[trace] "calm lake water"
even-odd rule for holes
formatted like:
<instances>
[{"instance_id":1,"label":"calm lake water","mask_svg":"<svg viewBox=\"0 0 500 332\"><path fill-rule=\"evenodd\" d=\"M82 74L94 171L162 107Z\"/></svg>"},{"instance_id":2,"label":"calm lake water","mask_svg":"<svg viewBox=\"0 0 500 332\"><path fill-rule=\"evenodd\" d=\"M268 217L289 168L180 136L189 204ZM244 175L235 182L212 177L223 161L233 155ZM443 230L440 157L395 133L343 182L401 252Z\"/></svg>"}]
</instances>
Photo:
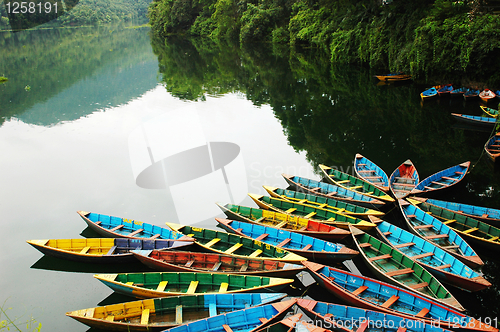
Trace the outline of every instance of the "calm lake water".
<instances>
[{"instance_id":1,"label":"calm lake water","mask_svg":"<svg viewBox=\"0 0 500 332\"><path fill-rule=\"evenodd\" d=\"M492 131L464 127L451 117L450 112L481 115L478 101L445 98L421 103L419 93L433 82L410 82L403 84L379 85L373 78L374 73L362 68L332 65L313 50L289 56L286 50L265 48L260 45L242 50L205 41L170 40L166 43L151 39L148 29L101 27L9 33L0 33L0 73L10 79L0 87L0 150L3 156L0 163L2 232L0 246L0 299L9 316L23 323L32 316L47 331L87 331L88 327L64 316L67 311L132 300L115 294L93 277L94 273L143 269L140 265L117 268L75 264L45 257L25 242L31 239L69 238L95 235L88 231L75 211L82 210L134 219L159 225L169 221L215 229L215 217L223 217L214 202L255 206L246 193L265 193L262 185L284 187L283 173L319 179L318 164L325 164L352 173L354 154L361 153L390 173L408 157L414 162L421 177L470 159L473 166L465 180L449 191L438 194L439 198L493 207L500 207L499 172L482 153L483 146ZM452 292L474 317L498 317L500 298L499 259L492 253L478 251L487 263L482 270L493 286L479 293L469 294L451 287ZM307 294L319 300L339 302L312 286ZM302 295L307 288L298 283L288 290L294 295ZM391 210L387 218L395 222L402 221L397 210Z\"/></svg>"}]
</instances>

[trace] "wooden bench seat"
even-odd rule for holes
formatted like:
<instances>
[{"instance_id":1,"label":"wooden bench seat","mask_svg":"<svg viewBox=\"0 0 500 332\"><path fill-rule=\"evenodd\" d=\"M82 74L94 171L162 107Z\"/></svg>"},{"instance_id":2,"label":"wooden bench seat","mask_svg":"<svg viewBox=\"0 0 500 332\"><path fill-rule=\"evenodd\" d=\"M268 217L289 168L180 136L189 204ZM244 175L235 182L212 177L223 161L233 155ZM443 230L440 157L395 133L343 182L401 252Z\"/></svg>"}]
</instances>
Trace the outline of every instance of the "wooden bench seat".
<instances>
[{"instance_id":1,"label":"wooden bench seat","mask_svg":"<svg viewBox=\"0 0 500 332\"><path fill-rule=\"evenodd\" d=\"M316 215L318 213L314 212L312 212L308 214L303 217L304 219L308 219Z\"/></svg>"},{"instance_id":2,"label":"wooden bench seat","mask_svg":"<svg viewBox=\"0 0 500 332\"><path fill-rule=\"evenodd\" d=\"M421 229L432 228L435 226L431 224L422 224L424 225L420 225L414 226L414 229Z\"/></svg>"},{"instance_id":3,"label":"wooden bench seat","mask_svg":"<svg viewBox=\"0 0 500 332\"><path fill-rule=\"evenodd\" d=\"M298 209L295 208L290 208L284 212L287 213L289 214L292 213Z\"/></svg>"},{"instance_id":4,"label":"wooden bench seat","mask_svg":"<svg viewBox=\"0 0 500 332\"><path fill-rule=\"evenodd\" d=\"M457 221L455 219L451 219L451 220L444 221L443 224L447 225L453 223Z\"/></svg>"},{"instance_id":5,"label":"wooden bench seat","mask_svg":"<svg viewBox=\"0 0 500 332\"><path fill-rule=\"evenodd\" d=\"M415 243L411 242L407 242L409 243L403 243L395 245L393 246L396 248L401 248L415 245Z\"/></svg>"},{"instance_id":6,"label":"wooden bench seat","mask_svg":"<svg viewBox=\"0 0 500 332\"><path fill-rule=\"evenodd\" d=\"M149 322L150 309L144 309L141 314L141 319L140 324L145 325L147 325Z\"/></svg>"},{"instance_id":7,"label":"wooden bench seat","mask_svg":"<svg viewBox=\"0 0 500 332\"><path fill-rule=\"evenodd\" d=\"M183 324L182 309L182 305L176 305L176 324Z\"/></svg>"},{"instance_id":8,"label":"wooden bench seat","mask_svg":"<svg viewBox=\"0 0 500 332\"><path fill-rule=\"evenodd\" d=\"M130 233L129 236L134 236L144 231L144 229L139 229L135 230L136 231Z\"/></svg>"},{"instance_id":9,"label":"wooden bench seat","mask_svg":"<svg viewBox=\"0 0 500 332\"><path fill-rule=\"evenodd\" d=\"M399 296L394 295L392 296L388 299L388 300L384 302L381 306L385 308L388 308L393 304L399 299Z\"/></svg>"},{"instance_id":10,"label":"wooden bench seat","mask_svg":"<svg viewBox=\"0 0 500 332\"><path fill-rule=\"evenodd\" d=\"M259 256L261 254L262 254L263 251L259 249L256 250L248 256L251 258L255 258Z\"/></svg>"},{"instance_id":11,"label":"wooden bench seat","mask_svg":"<svg viewBox=\"0 0 500 332\"><path fill-rule=\"evenodd\" d=\"M86 246L88 247L85 247L82 249L81 250L79 253L80 254L87 254L90 249L90 246Z\"/></svg>"},{"instance_id":12,"label":"wooden bench seat","mask_svg":"<svg viewBox=\"0 0 500 332\"><path fill-rule=\"evenodd\" d=\"M415 271L410 268L404 268L406 269L402 269L386 272L385 274L390 277L397 276L405 274L412 273Z\"/></svg>"},{"instance_id":13,"label":"wooden bench seat","mask_svg":"<svg viewBox=\"0 0 500 332\"><path fill-rule=\"evenodd\" d=\"M215 272L219 269L222 264L222 262L220 261L215 264L214 265L211 270L211 271Z\"/></svg>"},{"instance_id":14,"label":"wooden bench seat","mask_svg":"<svg viewBox=\"0 0 500 332\"><path fill-rule=\"evenodd\" d=\"M287 244L291 241L291 238L287 238L285 239L277 245L277 247L281 248Z\"/></svg>"},{"instance_id":15,"label":"wooden bench seat","mask_svg":"<svg viewBox=\"0 0 500 332\"><path fill-rule=\"evenodd\" d=\"M448 234L435 234L437 235L424 236L425 239L430 239L428 240L443 238L447 238L448 236Z\"/></svg>"},{"instance_id":16,"label":"wooden bench seat","mask_svg":"<svg viewBox=\"0 0 500 332\"><path fill-rule=\"evenodd\" d=\"M439 266L433 268L437 269L443 269L451 267L451 264L446 264L444 265Z\"/></svg>"},{"instance_id":17,"label":"wooden bench seat","mask_svg":"<svg viewBox=\"0 0 500 332\"><path fill-rule=\"evenodd\" d=\"M122 223L121 225L117 225L117 226L109 230L112 232L114 232L124 227L124 226Z\"/></svg>"},{"instance_id":18,"label":"wooden bench seat","mask_svg":"<svg viewBox=\"0 0 500 332\"><path fill-rule=\"evenodd\" d=\"M386 254L378 256L368 258L369 261L372 262L377 260L388 259L392 258L393 257L389 254Z\"/></svg>"},{"instance_id":19,"label":"wooden bench seat","mask_svg":"<svg viewBox=\"0 0 500 332\"><path fill-rule=\"evenodd\" d=\"M227 254L231 254L233 253L241 247L244 245L241 243L237 243L235 244L231 247L223 252Z\"/></svg>"},{"instance_id":20,"label":"wooden bench seat","mask_svg":"<svg viewBox=\"0 0 500 332\"><path fill-rule=\"evenodd\" d=\"M462 233L467 234L471 233L480 229L476 227L472 228L471 228L467 230L463 231L462 232Z\"/></svg>"},{"instance_id":21,"label":"wooden bench seat","mask_svg":"<svg viewBox=\"0 0 500 332\"><path fill-rule=\"evenodd\" d=\"M243 264L240 269L239 271L241 272L245 272L248 268L248 264Z\"/></svg>"},{"instance_id":22,"label":"wooden bench seat","mask_svg":"<svg viewBox=\"0 0 500 332\"><path fill-rule=\"evenodd\" d=\"M199 283L199 281L193 281L195 280L191 281L187 291L186 293L189 294L194 294L196 291L197 287Z\"/></svg>"},{"instance_id":23,"label":"wooden bench seat","mask_svg":"<svg viewBox=\"0 0 500 332\"><path fill-rule=\"evenodd\" d=\"M117 248L117 246L112 246L109 250L105 255L105 256L109 256L112 255Z\"/></svg>"},{"instance_id":24,"label":"wooden bench seat","mask_svg":"<svg viewBox=\"0 0 500 332\"><path fill-rule=\"evenodd\" d=\"M428 283L427 282L423 282L418 284L413 285L409 285L409 287L416 290L416 289L420 289L428 286Z\"/></svg>"},{"instance_id":25,"label":"wooden bench seat","mask_svg":"<svg viewBox=\"0 0 500 332\"><path fill-rule=\"evenodd\" d=\"M429 309L425 308L423 308L420 312L416 314L416 317L421 317L419 318L425 317L426 314L429 313Z\"/></svg>"},{"instance_id":26,"label":"wooden bench seat","mask_svg":"<svg viewBox=\"0 0 500 332\"><path fill-rule=\"evenodd\" d=\"M426 252L428 253L424 253L417 255L411 256L412 259L419 259L432 256L435 254L431 252Z\"/></svg>"},{"instance_id":27,"label":"wooden bench seat","mask_svg":"<svg viewBox=\"0 0 500 332\"><path fill-rule=\"evenodd\" d=\"M284 226L289 222L285 220L286 221L283 221L279 223L275 226L276 228L280 228Z\"/></svg>"},{"instance_id":28,"label":"wooden bench seat","mask_svg":"<svg viewBox=\"0 0 500 332\"><path fill-rule=\"evenodd\" d=\"M215 238L213 239L204 245L207 247L211 247L212 246L221 240L220 238Z\"/></svg>"},{"instance_id":29,"label":"wooden bench seat","mask_svg":"<svg viewBox=\"0 0 500 332\"><path fill-rule=\"evenodd\" d=\"M160 237L162 235L158 233L159 234L156 234L150 237L149 239L156 239Z\"/></svg>"},{"instance_id":30,"label":"wooden bench seat","mask_svg":"<svg viewBox=\"0 0 500 332\"><path fill-rule=\"evenodd\" d=\"M168 283L168 281L161 281L158 285L156 291L161 292L163 292L165 289Z\"/></svg>"},{"instance_id":31,"label":"wooden bench seat","mask_svg":"<svg viewBox=\"0 0 500 332\"><path fill-rule=\"evenodd\" d=\"M233 332L233 331L227 324L223 324L222 326L225 332Z\"/></svg>"},{"instance_id":32,"label":"wooden bench seat","mask_svg":"<svg viewBox=\"0 0 500 332\"><path fill-rule=\"evenodd\" d=\"M371 247L373 246L369 243L360 243L359 246L361 248Z\"/></svg>"},{"instance_id":33,"label":"wooden bench seat","mask_svg":"<svg viewBox=\"0 0 500 332\"><path fill-rule=\"evenodd\" d=\"M447 176L443 176L442 178L448 180L453 181L457 181L460 179L448 177Z\"/></svg>"},{"instance_id":34,"label":"wooden bench seat","mask_svg":"<svg viewBox=\"0 0 500 332\"><path fill-rule=\"evenodd\" d=\"M266 238L269 234L265 233L264 233L260 235L256 238L255 237L255 241L261 241Z\"/></svg>"},{"instance_id":35,"label":"wooden bench seat","mask_svg":"<svg viewBox=\"0 0 500 332\"><path fill-rule=\"evenodd\" d=\"M306 246L301 249L305 251L306 251L310 249L312 246L311 244L307 244Z\"/></svg>"},{"instance_id":36,"label":"wooden bench seat","mask_svg":"<svg viewBox=\"0 0 500 332\"><path fill-rule=\"evenodd\" d=\"M352 292L352 294L356 296L360 294L369 288L367 287L369 286L362 285L364 286L361 286Z\"/></svg>"},{"instance_id":37,"label":"wooden bench seat","mask_svg":"<svg viewBox=\"0 0 500 332\"><path fill-rule=\"evenodd\" d=\"M219 291L219 293L223 293L227 292L229 284L224 282L221 283L218 293Z\"/></svg>"}]
</instances>

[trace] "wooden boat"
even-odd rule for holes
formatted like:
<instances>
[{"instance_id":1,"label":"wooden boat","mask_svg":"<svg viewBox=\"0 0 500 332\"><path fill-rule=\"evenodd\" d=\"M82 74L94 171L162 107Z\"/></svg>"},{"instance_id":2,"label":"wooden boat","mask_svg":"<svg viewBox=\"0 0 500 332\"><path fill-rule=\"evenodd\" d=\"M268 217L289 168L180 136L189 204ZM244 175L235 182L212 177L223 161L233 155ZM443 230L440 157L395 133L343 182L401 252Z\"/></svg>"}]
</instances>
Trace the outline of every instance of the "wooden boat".
<instances>
[{"instance_id":1,"label":"wooden boat","mask_svg":"<svg viewBox=\"0 0 500 332\"><path fill-rule=\"evenodd\" d=\"M408 195L415 187L419 182L419 176L417 171L415 167L409 159L404 162L397 168L394 171L389 178L389 182L391 191L395 197L399 199L404 197Z\"/></svg>"},{"instance_id":2,"label":"wooden boat","mask_svg":"<svg viewBox=\"0 0 500 332\"><path fill-rule=\"evenodd\" d=\"M290 251L314 261L319 261L340 262L350 259L360 253L342 245L285 230L244 222L218 218L215 218L220 227L231 233L237 234L246 237Z\"/></svg>"},{"instance_id":3,"label":"wooden boat","mask_svg":"<svg viewBox=\"0 0 500 332\"><path fill-rule=\"evenodd\" d=\"M463 307L453 295L429 272L424 267L401 252L380 241L374 237L352 226L350 226L354 242L362 258L366 265L379 279L416 292L423 296L434 300L448 306L451 306L460 311L465 311Z\"/></svg>"},{"instance_id":4,"label":"wooden boat","mask_svg":"<svg viewBox=\"0 0 500 332\"><path fill-rule=\"evenodd\" d=\"M463 238L467 241L490 250L500 251L500 229L493 226L470 217L459 214L451 210L431 205L424 201L418 200L418 198L409 199L409 202L416 205L425 212L441 220L445 224L450 227L455 231Z\"/></svg>"},{"instance_id":5,"label":"wooden boat","mask_svg":"<svg viewBox=\"0 0 500 332\"><path fill-rule=\"evenodd\" d=\"M478 116L462 114L451 113L452 116L456 119L463 122L469 123L469 124L482 126L489 127L493 127L496 123L497 122L496 118L482 116Z\"/></svg>"},{"instance_id":6,"label":"wooden boat","mask_svg":"<svg viewBox=\"0 0 500 332\"><path fill-rule=\"evenodd\" d=\"M355 331L372 332L388 331L421 332L438 332L451 331L431 324L422 322L418 318L412 319L404 318L394 315L366 309L330 303L307 299L297 299L297 304L307 315L315 320L314 324L310 322L305 325L308 331L320 332L326 332L331 330L351 332ZM328 326L328 329L323 328Z\"/></svg>"},{"instance_id":7,"label":"wooden boat","mask_svg":"<svg viewBox=\"0 0 500 332\"><path fill-rule=\"evenodd\" d=\"M478 98L479 96L480 91L476 89L470 89L464 93L463 96L466 101Z\"/></svg>"},{"instance_id":8,"label":"wooden boat","mask_svg":"<svg viewBox=\"0 0 500 332\"><path fill-rule=\"evenodd\" d=\"M263 186L270 196L296 202L301 202L338 212L355 217L367 219L368 215L383 216L385 213L378 210L371 209L330 198L300 192L292 190L284 189L268 186Z\"/></svg>"},{"instance_id":9,"label":"wooden boat","mask_svg":"<svg viewBox=\"0 0 500 332\"><path fill-rule=\"evenodd\" d=\"M378 209L384 206L386 202L364 195L358 193L338 186L314 180L296 176L282 174L287 183L298 192L303 192L325 197L332 198L365 207Z\"/></svg>"},{"instance_id":10,"label":"wooden boat","mask_svg":"<svg viewBox=\"0 0 500 332\"><path fill-rule=\"evenodd\" d=\"M355 157L354 162L354 169L357 176L365 181L369 182L371 184L384 192L389 192L389 180L387 174L378 166L370 160L358 153Z\"/></svg>"},{"instance_id":11,"label":"wooden boat","mask_svg":"<svg viewBox=\"0 0 500 332\"><path fill-rule=\"evenodd\" d=\"M489 138L487 142L485 143L484 148L485 151L488 157L489 157L494 163L500 155L500 133L496 133L496 134Z\"/></svg>"},{"instance_id":12,"label":"wooden boat","mask_svg":"<svg viewBox=\"0 0 500 332\"><path fill-rule=\"evenodd\" d=\"M284 319L286 315L296 303L296 299L288 300L262 306L252 307L240 310L230 312L180 325L164 331L173 332L250 332L266 331L271 325L280 320Z\"/></svg>"},{"instance_id":13,"label":"wooden boat","mask_svg":"<svg viewBox=\"0 0 500 332\"><path fill-rule=\"evenodd\" d=\"M293 279L243 275L213 273L175 272L148 272L144 273L97 274L93 276L102 282L116 292L138 298L153 298L169 296L194 295L212 293L277 292L293 282Z\"/></svg>"},{"instance_id":14,"label":"wooden boat","mask_svg":"<svg viewBox=\"0 0 500 332\"><path fill-rule=\"evenodd\" d=\"M442 85L438 90L437 88L438 95L441 97L445 96L449 96L450 92L453 90L453 86L450 84L445 84L447 85Z\"/></svg>"},{"instance_id":15,"label":"wooden boat","mask_svg":"<svg viewBox=\"0 0 500 332\"><path fill-rule=\"evenodd\" d=\"M325 165L319 165L319 166L323 173L327 182L362 194L382 201L390 202L394 202L393 198L385 192L377 188L370 183L361 179L335 169Z\"/></svg>"},{"instance_id":16,"label":"wooden boat","mask_svg":"<svg viewBox=\"0 0 500 332\"><path fill-rule=\"evenodd\" d=\"M195 239L195 244L208 251L244 258L251 258L265 260L272 260L284 262L297 263L308 259L284 249L269 245L264 246L262 242L253 240L239 235L214 230L171 223L166 223L169 228L176 231L191 237Z\"/></svg>"},{"instance_id":17,"label":"wooden boat","mask_svg":"<svg viewBox=\"0 0 500 332\"><path fill-rule=\"evenodd\" d=\"M497 329L466 315L450 306L444 305L435 300L424 297L417 293L382 281L320 264L307 261L303 263L312 277L325 289L348 305L374 310L410 319L416 319L444 328L452 328L456 322L463 322L467 329L478 331L498 331Z\"/></svg>"},{"instance_id":18,"label":"wooden boat","mask_svg":"<svg viewBox=\"0 0 500 332\"><path fill-rule=\"evenodd\" d=\"M136 261L131 250L143 249L146 250L159 249L164 250L169 249L177 249L191 245L191 242L185 241L164 240L160 239L151 240L145 239L111 238L79 238L77 239L60 239L28 240L27 242L45 255L76 261L91 263L103 263L107 264L114 263L124 263Z\"/></svg>"},{"instance_id":19,"label":"wooden boat","mask_svg":"<svg viewBox=\"0 0 500 332\"><path fill-rule=\"evenodd\" d=\"M468 171L470 165L470 161L469 161L456 165L435 173L418 183L415 187L409 194L416 194L425 193L433 191L440 189L448 188L458 183L464 178Z\"/></svg>"},{"instance_id":20,"label":"wooden boat","mask_svg":"<svg viewBox=\"0 0 500 332\"><path fill-rule=\"evenodd\" d=\"M237 274L254 275L287 278L291 278L304 269L302 265L300 265L277 261L237 257L215 253L211 253L179 251L141 250L133 252L134 256L142 263L152 269L157 271L174 272L209 272L214 273Z\"/></svg>"},{"instance_id":21,"label":"wooden boat","mask_svg":"<svg viewBox=\"0 0 500 332\"><path fill-rule=\"evenodd\" d=\"M490 100L495 98L496 96L494 92L489 89L485 89L479 93L479 96L482 101L486 103Z\"/></svg>"},{"instance_id":22,"label":"wooden boat","mask_svg":"<svg viewBox=\"0 0 500 332\"><path fill-rule=\"evenodd\" d=\"M491 117L496 118L497 118L500 113L499 110L495 109L480 105L480 107L483 111L485 113Z\"/></svg>"},{"instance_id":23,"label":"wooden boat","mask_svg":"<svg viewBox=\"0 0 500 332\"><path fill-rule=\"evenodd\" d=\"M284 200L282 199L249 193L249 195L260 208L302 217L306 219L310 219L345 229L348 229L348 224L355 224L358 228L366 230L371 229L376 226L372 223L365 220L346 215L338 212L317 207L312 205Z\"/></svg>"},{"instance_id":24,"label":"wooden boat","mask_svg":"<svg viewBox=\"0 0 500 332\"><path fill-rule=\"evenodd\" d=\"M300 321L303 315L302 313L296 313L298 314L288 316L283 319L272 324L266 327L260 328L255 332L258 332L260 331L265 332L292 332L296 331L296 326Z\"/></svg>"},{"instance_id":25,"label":"wooden boat","mask_svg":"<svg viewBox=\"0 0 500 332\"><path fill-rule=\"evenodd\" d=\"M473 218L479 220L496 227L500 227L500 209L496 209L455 202L450 202L441 200L426 198L419 198L418 200L446 209L454 211L456 213Z\"/></svg>"},{"instance_id":26,"label":"wooden boat","mask_svg":"<svg viewBox=\"0 0 500 332\"><path fill-rule=\"evenodd\" d=\"M274 227L278 229L283 229L310 236L328 241L337 241L347 237L351 232L331 225L283 213L231 204L227 204L223 206L221 204L217 204L226 215L228 219L241 221L263 225L270 227Z\"/></svg>"},{"instance_id":27,"label":"wooden boat","mask_svg":"<svg viewBox=\"0 0 500 332\"><path fill-rule=\"evenodd\" d=\"M209 294L176 296L141 300L96 307L67 312L66 315L88 326L102 330L145 332L146 331L160 331L200 319L211 317L236 310L268 304L281 300L288 295L284 293L241 293L239 294Z\"/></svg>"},{"instance_id":28,"label":"wooden boat","mask_svg":"<svg viewBox=\"0 0 500 332\"><path fill-rule=\"evenodd\" d=\"M423 266L437 278L442 282L470 292L480 291L492 285L482 276L450 254L432 243L425 240L418 236L389 223L381 220L377 225L376 229L379 237L387 244L409 257Z\"/></svg>"},{"instance_id":29,"label":"wooden boat","mask_svg":"<svg viewBox=\"0 0 500 332\"><path fill-rule=\"evenodd\" d=\"M462 97L464 93L468 91L469 89L465 87L461 87L461 88L454 89L451 91L450 92L450 97Z\"/></svg>"},{"instance_id":30,"label":"wooden boat","mask_svg":"<svg viewBox=\"0 0 500 332\"><path fill-rule=\"evenodd\" d=\"M375 75L376 78L381 81L402 81L409 80L411 79L411 75L404 74L400 72L396 73L390 73L382 75Z\"/></svg>"},{"instance_id":31,"label":"wooden boat","mask_svg":"<svg viewBox=\"0 0 500 332\"><path fill-rule=\"evenodd\" d=\"M482 260L468 243L454 230L436 218L426 213L421 209L415 205L403 200L399 200L399 205L409 230L413 233L438 246L452 255L470 267L477 268L484 264ZM411 200L415 202L419 201Z\"/></svg>"},{"instance_id":32,"label":"wooden boat","mask_svg":"<svg viewBox=\"0 0 500 332\"><path fill-rule=\"evenodd\" d=\"M104 237L123 237L141 239L167 239L183 241L194 241L193 239L180 233L171 230L167 228L141 222L134 220L82 211L76 211L86 223L89 228Z\"/></svg>"},{"instance_id":33,"label":"wooden boat","mask_svg":"<svg viewBox=\"0 0 500 332\"><path fill-rule=\"evenodd\" d=\"M434 97L438 96L438 93L436 88L434 87L427 89L420 94L422 100L429 99L433 98Z\"/></svg>"}]
</instances>

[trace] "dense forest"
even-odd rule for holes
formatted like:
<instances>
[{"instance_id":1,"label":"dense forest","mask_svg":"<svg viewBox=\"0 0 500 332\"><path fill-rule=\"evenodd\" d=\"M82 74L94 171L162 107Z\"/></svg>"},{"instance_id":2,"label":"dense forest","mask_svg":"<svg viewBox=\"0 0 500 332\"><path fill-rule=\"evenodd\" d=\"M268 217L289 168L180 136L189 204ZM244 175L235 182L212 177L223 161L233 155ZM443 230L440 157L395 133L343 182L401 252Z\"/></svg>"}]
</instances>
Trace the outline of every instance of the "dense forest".
<instances>
[{"instance_id":1,"label":"dense forest","mask_svg":"<svg viewBox=\"0 0 500 332\"><path fill-rule=\"evenodd\" d=\"M163 38L170 34L183 34L191 36L207 36L218 40L226 39L245 44L262 41L293 47L314 47L325 51L334 63L355 63L392 71L403 71L422 76L466 73L482 79L488 78L500 70L497 59L500 55L500 20L494 1L474 0L453 1L449 0L395 0L391 2L371 0L253 0L247 1L225 0L154 0L150 7L149 17L154 33Z\"/></svg>"}]
</instances>

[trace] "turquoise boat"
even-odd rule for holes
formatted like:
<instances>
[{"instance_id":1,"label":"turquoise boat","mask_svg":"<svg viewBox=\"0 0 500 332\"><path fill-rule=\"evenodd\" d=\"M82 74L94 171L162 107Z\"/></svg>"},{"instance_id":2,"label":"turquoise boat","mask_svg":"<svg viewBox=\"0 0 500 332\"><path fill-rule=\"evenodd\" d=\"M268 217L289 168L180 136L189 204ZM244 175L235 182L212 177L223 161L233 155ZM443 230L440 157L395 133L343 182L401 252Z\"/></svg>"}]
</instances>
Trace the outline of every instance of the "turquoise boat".
<instances>
[{"instance_id":1,"label":"turquoise boat","mask_svg":"<svg viewBox=\"0 0 500 332\"><path fill-rule=\"evenodd\" d=\"M389 183L390 189L394 196L399 199L406 197L415 187L419 182L419 175L413 163L408 159L395 169L389 178Z\"/></svg>"},{"instance_id":2,"label":"turquoise boat","mask_svg":"<svg viewBox=\"0 0 500 332\"><path fill-rule=\"evenodd\" d=\"M456 213L476 219L484 222L496 227L500 227L500 209L496 209L492 208L484 207L461 203L445 201L441 200L426 198L419 198L420 201L425 202L431 205L454 211Z\"/></svg>"},{"instance_id":3,"label":"turquoise boat","mask_svg":"<svg viewBox=\"0 0 500 332\"><path fill-rule=\"evenodd\" d=\"M183 234L170 229L134 220L83 211L76 211L86 223L89 228L101 235L105 237L111 237L115 238L120 237L143 239L165 239L185 241L194 241L194 239Z\"/></svg>"},{"instance_id":4,"label":"turquoise boat","mask_svg":"<svg viewBox=\"0 0 500 332\"><path fill-rule=\"evenodd\" d=\"M286 301L234 311L184 324L170 329L164 330L164 332L226 332L254 332L264 330L269 326L284 318L287 313L291 311L292 306L296 304L296 299L292 299Z\"/></svg>"},{"instance_id":5,"label":"turquoise boat","mask_svg":"<svg viewBox=\"0 0 500 332\"><path fill-rule=\"evenodd\" d=\"M231 233L243 236L290 251L314 261L333 262L331 261L339 262L350 259L359 254L359 252L348 248L343 245L319 239L305 235L281 229L238 221L218 218L215 218L220 227Z\"/></svg>"},{"instance_id":6,"label":"turquoise boat","mask_svg":"<svg viewBox=\"0 0 500 332\"><path fill-rule=\"evenodd\" d=\"M492 285L482 276L453 256L437 246L430 242L426 241L418 236L402 229L385 221L380 221L377 225L376 229L380 238L385 242L409 257L413 260L417 261L442 282L446 283L466 291L473 292L482 290Z\"/></svg>"},{"instance_id":7,"label":"turquoise boat","mask_svg":"<svg viewBox=\"0 0 500 332\"><path fill-rule=\"evenodd\" d=\"M308 193L329 198L332 198L365 207L379 209L387 203L382 201L335 185L319 181L297 176L282 174L285 180L295 191Z\"/></svg>"},{"instance_id":8,"label":"turquoise boat","mask_svg":"<svg viewBox=\"0 0 500 332\"><path fill-rule=\"evenodd\" d=\"M453 166L441 171L437 172L426 178L417 184L410 194L418 194L425 193L441 189L448 188L460 182L464 178L468 171L470 165L470 161L469 161Z\"/></svg>"},{"instance_id":9,"label":"turquoise boat","mask_svg":"<svg viewBox=\"0 0 500 332\"><path fill-rule=\"evenodd\" d=\"M497 120L496 118L481 116L468 115L464 114L451 113L451 114L455 119L474 125L478 125L488 127L492 127L496 124Z\"/></svg>"},{"instance_id":10,"label":"turquoise boat","mask_svg":"<svg viewBox=\"0 0 500 332\"><path fill-rule=\"evenodd\" d=\"M415 205L403 200L399 200L399 205L409 230L413 233L438 246L452 255L470 267L477 268L485 264L468 243L455 231L438 219L426 213Z\"/></svg>"},{"instance_id":11,"label":"turquoise boat","mask_svg":"<svg viewBox=\"0 0 500 332\"><path fill-rule=\"evenodd\" d=\"M305 313L317 322L309 325L313 326L318 324L317 319L323 328L312 329L308 331L328 331L332 330L339 331L358 331L369 332L392 331L396 331L415 332L439 332L452 331L414 320L412 320L389 314L360 308L306 299L297 299L297 305L306 312ZM329 329L322 329L327 326Z\"/></svg>"},{"instance_id":12,"label":"turquoise boat","mask_svg":"<svg viewBox=\"0 0 500 332\"><path fill-rule=\"evenodd\" d=\"M355 157L354 162L354 169L357 176L362 179L370 183L374 186L385 192L389 192L389 179L387 174L377 165L367 158L362 155L358 153Z\"/></svg>"}]
</instances>

